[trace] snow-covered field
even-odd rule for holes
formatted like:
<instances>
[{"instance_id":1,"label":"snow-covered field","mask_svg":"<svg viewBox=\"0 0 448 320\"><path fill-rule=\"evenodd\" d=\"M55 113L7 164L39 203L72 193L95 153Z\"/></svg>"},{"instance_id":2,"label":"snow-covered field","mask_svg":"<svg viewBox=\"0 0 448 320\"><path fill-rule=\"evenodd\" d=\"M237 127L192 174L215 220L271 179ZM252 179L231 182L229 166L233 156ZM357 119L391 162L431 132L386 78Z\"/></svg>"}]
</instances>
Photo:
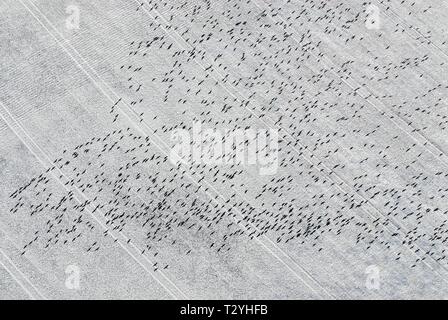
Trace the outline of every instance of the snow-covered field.
<instances>
[{"instance_id":1,"label":"snow-covered field","mask_svg":"<svg viewBox=\"0 0 448 320\"><path fill-rule=\"evenodd\" d=\"M448 0L329 1L325 0L185 0L0 0L0 298L10 299L400 299L448 297L447 225L448 201ZM213 146L225 146L226 135L247 130L256 134L236 141L217 161L204 161L204 157L213 147L198 138L197 126L214 133ZM174 163L171 158L179 131L191 139L191 156ZM261 145L259 135L268 132L269 143ZM239 149L245 154L244 161L234 161Z\"/></svg>"}]
</instances>

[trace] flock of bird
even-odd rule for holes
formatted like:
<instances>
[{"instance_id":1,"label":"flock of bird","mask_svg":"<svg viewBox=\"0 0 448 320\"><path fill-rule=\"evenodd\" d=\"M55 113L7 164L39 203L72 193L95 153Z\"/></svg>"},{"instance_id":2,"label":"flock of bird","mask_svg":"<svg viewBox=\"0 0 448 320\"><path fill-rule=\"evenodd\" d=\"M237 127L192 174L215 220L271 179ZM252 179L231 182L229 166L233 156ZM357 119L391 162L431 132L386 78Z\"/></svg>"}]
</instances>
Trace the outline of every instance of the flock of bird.
<instances>
[{"instance_id":1,"label":"flock of bird","mask_svg":"<svg viewBox=\"0 0 448 320\"><path fill-rule=\"evenodd\" d=\"M22 251L62 246L78 246L89 253L99 250L111 231L130 235L129 241L143 245L142 254L155 258L154 270L169 268L168 264L158 260L160 249L170 245L184 249L182 235L188 233L207 249L223 255L243 241L265 236L281 246L290 242L325 252L325 238L343 236L367 251L373 247L382 248L391 260L406 259L411 267L430 259L447 264L445 247L448 240L448 166L446 137L448 121L445 41L439 34L424 24L415 26L407 21L426 21L435 9L418 1L379 0L379 29L366 28L367 8L375 2L310 0L285 0L270 2L260 0L184 1L149 0L136 5L136 21L144 20L145 38L130 39L116 71L123 80L123 97L108 109L111 121L111 132L63 149L49 169L12 192L11 215L31 215L36 227ZM175 129L192 130L193 122L200 122L203 128L235 130L248 128L275 129L279 134L277 173L261 176L256 167L238 164L214 165L195 162L173 165L168 156L170 136ZM141 119L133 126L126 125L120 107L127 104ZM107 230L98 230L89 212L104 217ZM54 178L63 180L66 188L59 188ZM149 135L142 134L137 128L152 129ZM82 201L77 198L76 193L86 196Z\"/></svg>"}]
</instances>

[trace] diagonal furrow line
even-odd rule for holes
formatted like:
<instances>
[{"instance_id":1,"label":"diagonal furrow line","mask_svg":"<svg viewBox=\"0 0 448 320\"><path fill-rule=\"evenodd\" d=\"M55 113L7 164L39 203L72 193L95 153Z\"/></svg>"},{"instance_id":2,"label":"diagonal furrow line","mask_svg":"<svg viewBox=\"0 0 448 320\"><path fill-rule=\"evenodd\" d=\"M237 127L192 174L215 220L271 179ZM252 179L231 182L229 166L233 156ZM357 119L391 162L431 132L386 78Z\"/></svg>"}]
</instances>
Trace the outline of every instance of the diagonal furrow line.
<instances>
[{"instance_id":1,"label":"diagonal furrow line","mask_svg":"<svg viewBox=\"0 0 448 320\"><path fill-rule=\"evenodd\" d=\"M269 247L264 244L263 247L277 258L280 260L279 253L290 263L294 266L294 265L309 278L319 286L327 295L331 295L312 275L301 266L285 252L267 237L263 236L267 241ZM170 37L183 49L186 49L178 40L161 25L161 27L166 34ZM210 74L212 78L218 82L222 82L220 80L216 79L213 75L209 73L203 65L195 59L193 59L203 70ZM268 124L258 116L250 109L245 106L246 109L268 127L271 125ZM235 98L238 98L230 90L221 83L221 86L231 95ZM156 20L147 9L143 7L144 12L148 14L155 22ZM297 276L297 274L289 265L288 268L292 272ZM159 17L166 22L166 20L155 10L158 16ZM174 31L173 33L183 40L183 39L178 33ZM214 191L220 195L223 200L226 200L223 196L218 193L215 189ZM274 254L272 250L280 251L276 254ZM140 4L138 0L134 0L135 2ZM253 227L258 231L258 228ZM288 265L283 262L286 266ZM235 209L232 207L233 211Z\"/></svg>"},{"instance_id":2,"label":"diagonal furrow line","mask_svg":"<svg viewBox=\"0 0 448 320\"><path fill-rule=\"evenodd\" d=\"M3 229L3 225L0 221L0 234L4 234L3 235L6 241L8 241L15 249L18 253L19 255L21 251L21 250L18 245L19 241L15 239L12 239L10 235ZM44 274L44 271L37 265L35 261L32 260L28 257L25 258L29 261L29 262L40 274ZM10 128L8 127L7 127L8 129Z\"/></svg>"},{"instance_id":3,"label":"diagonal furrow line","mask_svg":"<svg viewBox=\"0 0 448 320\"><path fill-rule=\"evenodd\" d=\"M441 54L447 58L448 58L448 54L444 52L441 48L425 37L420 31L416 29L411 25L410 25L403 19L402 19L400 15L393 10L391 6L390 6L388 10L384 10L384 15L385 15L390 18L390 20L395 23L397 22L393 20L399 20L398 25L401 25L400 24L409 26L409 28L416 32L420 37L424 38L427 43L432 46L435 50L440 52ZM418 39L413 38L408 29L403 27L405 30L405 32L411 39L416 40ZM377 3L384 8L388 8L381 2ZM394 17L388 15L387 12L391 12L394 16Z\"/></svg>"}]
</instances>

